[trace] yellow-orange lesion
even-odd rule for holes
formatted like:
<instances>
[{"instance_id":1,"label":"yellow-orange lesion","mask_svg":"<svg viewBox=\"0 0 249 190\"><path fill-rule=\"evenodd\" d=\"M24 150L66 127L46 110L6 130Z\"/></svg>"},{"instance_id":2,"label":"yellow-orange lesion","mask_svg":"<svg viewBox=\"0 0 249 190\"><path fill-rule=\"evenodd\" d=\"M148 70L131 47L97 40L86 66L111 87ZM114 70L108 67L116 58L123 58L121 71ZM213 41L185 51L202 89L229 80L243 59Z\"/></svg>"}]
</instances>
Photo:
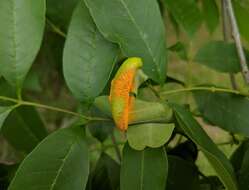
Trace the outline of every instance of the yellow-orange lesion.
<instances>
[{"instance_id":1,"label":"yellow-orange lesion","mask_svg":"<svg viewBox=\"0 0 249 190\"><path fill-rule=\"evenodd\" d=\"M129 113L132 108L133 108L133 104L135 97L129 94L133 91L134 85L134 80L136 72L136 70L134 69L129 69L121 74L111 82L111 90L109 98L113 112L113 115L115 123L119 129L123 131L127 130L129 121ZM117 106L124 106L121 108L121 112L115 113L115 108L119 107Z\"/></svg>"}]
</instances>

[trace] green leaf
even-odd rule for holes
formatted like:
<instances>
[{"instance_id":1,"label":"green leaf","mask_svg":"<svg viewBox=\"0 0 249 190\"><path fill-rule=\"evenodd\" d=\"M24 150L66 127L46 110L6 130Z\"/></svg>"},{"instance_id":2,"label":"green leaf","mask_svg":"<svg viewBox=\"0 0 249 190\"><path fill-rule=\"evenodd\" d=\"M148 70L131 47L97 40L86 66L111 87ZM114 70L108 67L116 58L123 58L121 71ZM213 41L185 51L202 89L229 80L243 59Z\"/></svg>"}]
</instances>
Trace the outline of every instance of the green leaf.
<instances>
[{"instance_id":1,"label":"green leaf","mask_svg":"<svg viewBox=\"0 0 249 190\"><path fill-rule=\"evenodd\" d=\"M138 0L134 1L128 0L85 0L86 3L94 20L102 34L109 40L118 43L125 56L130 57L136 56L142 58L144 63L143 69L149 77L158 82L163 82L166 74L166 44L164 27L157 2L153 0Z\"/></svg>"},{"instance_id":2,"label":"green leaf","mask_svg":"<svg viewBox=\"0 0 249 190\"><path fill-rule=\"evenodd\" d=\"M237 175L237 177L240 189L247 189L247 188L249 185L248 179L249 175L249 142L248 140L244 142L243 142L235 152L232 156L231 160L236 171Z\"/></svg>"},{"instance_id":3,"label":"green leaf","mask_svg":"<svg viewBox=\"0 0 249 190\"><path fill-rule=\"evenodd\" d=\"M46 137L48 133L38 113L35 108L26 106L21 106L12 111L6 120L2 128L2 133L6 140L15 148L20 151L30 152L38 143Z\"/></svg>"},{"instance_id":4,"label":"green leaf","mask_svg":"<svg viewBox=\"0 0 249 190\"><path fill-rule=\"evenodd\" d=\"M143 101L135 98L135 102L132 110L130 111L129 116L130 124L150 122L152 123L158 121L162 121L167 122L171 120L172 118L172 110L169 106L156 102L151 102ZM96 97L94 104L101 112L106 114L107 116L112 117L110 106L110 104L107 96L101 96L97 98Z\"/></svg>"},{"instance_id":5,"label":"green leaf","mask_svg":"<svg viewBox=\"0 0 249 190\"><path fill-rule=\"evenodd\" d=\"M36 189L65 190L76 190L85 189L88 177L89 171L89 165L88 150L84 138L84 130L79 127L69 128L60 130L54 133L49 136L36 147L26 158L22 163L17 172L8 189L9 190L32 190Z\"/></svg>"},{"instance_id":6,"label":"green leaf","mask_svg":"<svg viewBox=\"0 0 249 190\"><path fill-rule=\"evenodd\" d=\"M167 154L164 147L154 149L148 148L141 151L137 151L130 148L128 144L126 144L123 150L123 158L121 166L121 178L120 180L121 186L120 190L159 190L163 190L165 189L168 171L168 163Z\"/></svg>"},{"instance_id":7,"label":"green leaf","mask_svg":"<svg viewBox=\"0 0 249 190\"><path fill-rule=\"evenodd\" d=\"M177 53L178 56L183 60L187 61L189 59L188 55L188 51L186 45L181 42L178 42L168 48L170 51Z\"/></svg>"},{"instance_id":8,"label":"green leaf","mask_svg":"<svg viewBox=\"0 0 249 190\"><path fill-rule=\"evenodd\" d=\"M66 31L68 27L72 14L73 11L79 1L80 0L69 0L71 1L65 0L46 0L47 6L47 16L57 27L63 29L61 30Z\"/></svg>"},{"instance_id":9,"label":"green leaf","mask_svg":"<svg viewBox=\"0 0 249 190\"><path fill-rule=\"evenodd\" d=\"M169 11L173 16L175 19L182 27L188 35L189 37L193 37L193 36L197 31L200 27L202 22L202 16L200 11L195 0L165 0L166 4L167 7Z\"/></svg>"},{"instance_id":10,"label":"green leaf","mask_svg":"<svg viewBox=\"0 0 249 190\"><path fill-rule=\"evenodd\" d=\"M45 24L45 0L0 0L0 21L1 25L0 32L0 71L8 82L20 90L21 87L26 75L30 68L40 47L43 35L43 32Z\"/></svg>"},{"instance_id":11,"label":"green leaf","mask_svg":"<svg viewBox=\"0 0 249 190\"><path fill-rule=\"evenodd\" d=\"M6 107L0 107L0 128L1 130L3 123L4 125L4 122L12 110L13 108L13 106L10 106Z\"/></svg>"},{"instance_id":12,"label":"green leaf","mask_svg":"<svg viewBox=\"0 0 249 190\"><path fill-rule=\"evenodd\" d=\"M208 67L216 70L222 72L236 73L240 71L240 64L238 56L235 45L234 43L228 43L221 41L211 41L199 49L194 59L194 61L195 61ZM247 58L249 58L249 54L248 51L245 51Z\"/></svg>"},{"instance_id":13,"label":"green leaf","mask_svg":"<svg viewBox=\"0 0 249 190\"><path fill-rule=\"evenodd\" d=\"M168 156L169 166L169 172L167 182L167 186L166 190L179 190L183 189L190 190L200 190L199 178L198 173L198 168L192 163L184 160L179 157L170 155Z\"/></svg>"},{"instance_id":14,"label":"green leaf","mask_svg":"<svg viewBox=\"0 0 249 190\"><path fill-rule=\"evenodd\" d=\"M193 117L191 113L183 107L175 104L173 105L172 105L177 121L178 122L180 127L189 138L198 145L200 149L204 154L207 158L226 188L230 190L238 190L236 180L234 173L233 168L231 164L226 157L218 148L212 141L195 119Z\"/></svg>"},{"instance_id":15,"label":"green leaf","mask_svg":"<svg viewBox=\"0 0 249 190\"><path fill-rule=\"evenodd\" d=\"M101 93L107 83L109 78L118 54L118 49L116 45L104 39L102 35L98 31L90 15L88 10L83 1L80 1L78 5L73 14L72 20L69 29L64 51L63 65L64 69L64 75L67 83L70 89L76 98L81 101L90 101Z\"/></svg>"},{"instance_id":16,"label":"green leaf","mask_svg":"<svg viewBox=\"0 0 249 190\"><path fill-rule=\"evenodd\" d=\"M119 188L120 184L120 166L118 163L105 153L102 153L97 163L96 167L90 180L91 180L91 190L116 190Z\"/></svg>"},{"instance_id":17,"label":"green leaf","mask_svg":"<svg viewBox=\"0 0 249 190\"><path fill-rule=\"evenodd\" d=\"M248 129L249 121L248 113L249 107L249 101L246 97L239 96L223 93L201 92L194 92L194 96L198 106L199 110L205 119L211 123L220 127L227 131L242 134L249 137L249 127Z\"/></svg>"},{"instance_id":18,"label":"green leaf","mask_svg":"<svg viewBox=\"0 0 249 190\"><path fill-rule=\"evenodd\" d=\"M245 39L249 42L249 29L247 20L249 17L249 2L246 0L233 0L233 5L239 28L241 34L244 38Z\"/></svg>"},{"instance_id":19,"label":"green leaf","mask_svg":"<svg viewBox=\"0 0 249 190\"><path fill-rule=\"evenodd\" d=\"M150 123L148 124L143 124L131 126L128 129L127 133L127 137L129 144L133 149L138 150L142 150L147 147L153 148L157 148L163 146L170 138L173 132L175 125L173 124L166 124Z\"/></svg>"},{"instance_id":20,"label":"green leaf","mask_svg":"<svg viewBox=\"0 0 249 190\"><path fill-rule=\"evenodd\" d=\"M217 27L219 23L219 10L215 0L201 0L202 4L203 14L204 20L208 29L210 33L213 33Z\"/></svg>"}]
</instances>

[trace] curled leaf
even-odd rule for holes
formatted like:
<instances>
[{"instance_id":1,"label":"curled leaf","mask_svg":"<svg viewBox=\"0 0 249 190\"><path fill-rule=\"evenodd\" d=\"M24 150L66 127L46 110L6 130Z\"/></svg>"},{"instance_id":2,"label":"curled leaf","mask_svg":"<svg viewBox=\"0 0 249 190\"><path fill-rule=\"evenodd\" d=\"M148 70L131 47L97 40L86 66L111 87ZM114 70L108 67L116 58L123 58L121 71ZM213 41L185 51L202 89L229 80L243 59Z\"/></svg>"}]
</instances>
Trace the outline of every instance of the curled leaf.
<instances>
[{"instance_id":1,"label":"curled leaf","mask_svg":"<svg viewBox=\"0 0 249 190\"><path fill-rule=\"evenodd\" d=\"M135 90L134 88L136 88L135 81L136 74L139 68L142 67L142 61L140 58L134 57L133 58L129 58L122 64L111 83L111 89L109 98L111 106L112 115L116 125L119 129L123 131L127 130L128 126L129 116L129 112L132 108L134 97L132 94Z\"/></svg>"}]
</instances>

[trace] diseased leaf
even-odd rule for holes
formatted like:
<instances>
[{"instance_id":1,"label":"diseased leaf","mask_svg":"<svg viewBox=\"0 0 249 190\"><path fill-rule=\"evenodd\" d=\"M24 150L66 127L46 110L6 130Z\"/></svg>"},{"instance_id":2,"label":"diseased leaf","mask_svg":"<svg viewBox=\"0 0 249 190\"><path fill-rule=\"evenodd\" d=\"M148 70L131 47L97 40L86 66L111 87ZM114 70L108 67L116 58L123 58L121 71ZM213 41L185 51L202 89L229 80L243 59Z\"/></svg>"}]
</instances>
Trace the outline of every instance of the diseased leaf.
<instances>
[{"instance_id":1,"label":"diseased leaf","mask_svg":"<svg viewBox=\"0 0 249 190\"><path fill-rule=\"evenodd\" d=\"M121 166L121 179L120 184L121 182L120 190L159 190L163 190L165 189L168 172L168 163L167 154L164 147L154 149L148 148L141 151L137 151L130 148L128 144L126 144L123 151L123 158Z\"/></svg>"},{"instance_id":2,"label":"diseased leaf","mask_svg":"<svg viewBox=\"0 0 249 190\"><path fill-rule=\"evenodd\" d=\"M232 165L226 157L211 140L198 123L193 117L191 113L183 107L179 106L180 105L173 104L172 107L175 113L175 115L180 127L189 138L198 145L201 150L207 158L226 188L230 190L238 190L237 184Z\"/></svg>"},{"instance_id":3,"label":"diseased leaf","mask_svg":"<svg viewBox=\"0 0 249 190\"><path fill-rule=\"evenodd\" d=\"M148 0L85 0L91 14L101 33L109 40L119 44L122 51L126 57L141 57L144 64L143 69L149 77L158 82L163 82L166 74L166 47L165 32L158 5L156 1Z\"/></svg>"},{"instance_id":4,"label":"diseased leaf","mask_svg":"<svg viewBox=\"0 0 249 190\"><path fill-rule=\"evenodd\" d=\"M12 111L6 120L2 128L2 133L6 140L15 148L20 151L23 151L28 153L42 140L46 137L48 133L38 113L35 109L36 108L25 106L21 106Z\"/></svg>"},{"instance_id":5,"label":"diseased leaf","mask_svg":"<svg viewBox=\"0 0 249 190\"><path fill-rule=\"evenodd\" d=\"M195 61L208 67L216 70L222 72L236 73L240 71L241 70L238 56L235 45L234 43L228 43L221 41L211 41L200 48L197 53L194 59L194 61ZM246 57L249 58L249 53L246 49L245 54L246 52Z\"/></svg>"},{"instance_id":6,"label":"diseased leaf","mask_svg":"<svg viewBox=\"0 0 249 190\"><path fill-rule=\"evenodd\" d=\"M166 124L150 123L148 124L143 124L131 126L128 129L127 133L127 137L129 144L133 149L138 150L142 150L147 147L153 148L157 148L163 146L170 138L173 132L175 125L173 124Z\"/></svg>"},{"instance_id":7,"label":"diseased leaf","mask_svg":"<svg viewBox=\"0 0 249 190\"><path fill-rule=\"evenodd\" d=\"M0 0L0 21L1 25L0 32L0 71L7 81L14 86L20 90L21 87L26 75L30 68L33 62L40 47L43 35L43 32L45 24L45 0Z\"/></svg>"},{"instance_id":8,"label":"diseased leaf","mask_svg":"<svg viewBox=\"0 0 249 190\"><path fill-rule=\"evenodd\" d=\"M99 33L90 15L88 10L83 1L80 1L76 9L75 9L69 29L64 51L63 65L64 75L67 83L70 89L76 98L81 101L91 101L102 92L104 88L107 83L116 60L118 52L118 47L114 44L105 40L103 36Z\"/></svg>"},{"instance_id":9,"label":"diseased leaf","mask_svg":"<svg viewBox=\"0 0 249 190\"><path fill-rule=\"evenodd\" d=\"M155 102L150 102L144 101L137 99L135 99L134 106L132 110L130 111L129 116L129 122L130 124L150 122L152 123L158 121L162 121L167 122L171 120L173 115L172 110L169 106L160 104L161 103ZM110 117L112 117L110 109L110 106L109 101L107 96L101 96L97 98L96 99L94 105L103 113Z\"/></svg>"},{"instance_id":10,"label":"diseased leaf","mask_svg":"<svg viewBox=\"0 0 249 190\"><path fill-rule=\"evenodd\" d=\"M37 148L32 151L22 163L19 168L8 189L9 190L33 190L37 189L56 190L62 190L85 189L88 177L89 171L89 163L88 152L84 137L84 132L82 128L78 127L74 127L72 128L62 129L52 134L39 144Z\"/></svg>"},{"instance_id":11,"label":"diseased leaf","mask_svg":"<svg viewBox=\"0 0 249 190\"><path fill-rule=\"evenodd\" d=\"M218 126L227 131L234 133L238 133L249 137L249 127L248 129L249 121L248 113L249 107L249 102L248 98L243 97L224 93L220 93L204 92L198 91L193 94L197 103L199 110L205 119L211 123Z\"/></svg>"},{"instance_id":12,"label":"diseased leaf","mask_svg":"<svg viewBox=\"0 0 249 190\"><path fill-rule=\"evenodd\" d=\"M201 0L202 4L203 14L204 20L208 29L210 33L213 33L217 27L219 23L219 10L215 0Z\"/></svg>"},{"instance_id":13,"label":"diseased leaf","mask_svg":"<svg viewBox=\"0 0 249 190\"><path fill-rule=\"evenodd\" d=\"M202 22L202 16L200 11L195 0L165 0L166 4L167 7L169 11L173 16L178 23L185 30L189 37L193 37L193 36L197 31L200 27Z\"/></svg>"}]
</instances>

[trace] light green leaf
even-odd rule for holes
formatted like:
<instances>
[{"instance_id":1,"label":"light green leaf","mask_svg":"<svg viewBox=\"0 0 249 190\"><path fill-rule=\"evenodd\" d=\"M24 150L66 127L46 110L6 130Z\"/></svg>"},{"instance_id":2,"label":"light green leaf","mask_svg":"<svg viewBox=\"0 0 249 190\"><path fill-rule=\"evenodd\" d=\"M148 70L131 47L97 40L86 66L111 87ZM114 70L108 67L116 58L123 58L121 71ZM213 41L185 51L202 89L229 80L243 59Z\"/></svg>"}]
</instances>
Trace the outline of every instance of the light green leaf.
<instances>
[{"instance_id":1,"label":"light green leaf","mask_svg":"<svg viewBox=\"0 0 249 190\"><path fill-rule=\"evenodd\" d=\"M166 47L165 32L158 5L156 1L152 0L85 0L92 16L100 31L105 37L111 41L118 43L125 56L130 57L136 56L137 57L141 57L144 63L143 69L148 76L158 82L163 82L166 74Z\"/></svg>"},{"instance_id":2,"label":"light green leaf","mask_svg":"<svg viewBox=\"0 0 249 190\"><path fill-rule=\"evenodd\" d=\"M123 158L121 166L121 178L120 180L121 186L120 190L165 190L166 183L168 171L168 163L167 154L164 147L155 149L147 148L141 151L137 151L130 148L128 144L126 144L123 150Z\"/></svg>"},{"instance_id":3,"label":"light green leaf","mask_svg":"<svg viewBox=\"0 0 249 190\"><path fill-rule=\"evenodd\" d=\"M197 31L200 27L202 22L202 16L200 11L195 0L165 0L166 4L167 7L169 11L173 16L178 23L179 23L189 36L189 37L193 37L193 36Z\"/></svg>"},{"instance_id":4,"label":"light green leaf","mask_svg":"<svg viewBox=\"0 0 249 190\"><path fill-rule=\"evenodd\" d=\"M194 61L221 72L237 73L241 70L238 56L235 45L234 43L228 43L221 41L211 41L200 48L197 53L194 59ZM247 58L249 58L249 54L248 51L245 51Z\"/></svg>"},{"instance_id":5,"label":"light green leaf","mask_svg":"<svg viewBox=\"0 0 249 190\"><path fill-rule=\"evenodd\" d=\"M218 176L228 190L238 190L235 176L232 165L226 157L211 140L198 123L193 117L191 113L183 107L175 104L173 105L172 105L177 121L178 122L180 127L184 132L193 142L199 146L201 151L202 151L209 161L211 165L212 165Z\"/></svg>"},{"instance_id":6,"label":"light green leaf","mask_svg":"<svg viewBox=\"0 0 249 190\"><path fill-rule=\"evenodd\" d=\"M241 35L249 42L249 29L248 25L249 11L249 2L246 0L233 0L233 5L237 21Z\"/></svg>"},{"instance_id":7,"label":"light green leaf","mask_svg":"<svg viewBox=\"0 0 249 190\"><path fill-rule=\"evenodd\" d=\"M41 44L45 22L45 0L0 0L0 21L1 25L0 30L0 71L8 82L20 90L21 87L26 75L30 68L36 56Z\"/></svg>"},{"instance_id":8,"label":"light green leaf","mask_svg":"<svg viewBox=\"0 0 249 190\"><path fill-rule=\"evenodd\" d=\"M37 189L52 190L76 190L85 189L88 177L89 171L89 165L88 150L84 138L84 130L79 127L74 127L72 128L62 129L54 133L49 136L36 147L25 159L21 164L17 172L8 189L9 190L33 190Z\"/></svg>"},{"instance_id":9,"label":"light green leaf","mask_svg":"<svg viewBox=\"0 0 249 190\"><path fill-rule=\"evenodd\" d=\"M202 4L203 14L204 20L208 29L210 33L213 33L214 31L217 27L219 23L219 10L215 0L201 0Z\"/></svg>"},{"instance_id":10,"label":"light green leaf","mask_svg":"<svg viewBox=\"0 0 249 190\"><path fill-rule=\"evenodd\" d=\"M129 120L130 124L150 122L152 123L158 121L169 122L172 118L173 112L172 114L172 109L166 105L167 104L163 105L161 103L155 102L151 102L143 101L135 98L135 102L132 110L130 111L129 116ZM110 117L112 116L111 113L110 104L107 96L101 96L97 98L96 97L94 105L103 113Z\"/></svg>"},{"instance_id":11,"label":"light green leaf","mask_svg":"<svg viewBox=\"0 0 249 190\"><path fill-rule=\"evenodd\" d=\"M128 129L127 133L127 137L129 144L133 149L138 150L142 150L147 147L153 148L157 148L163 146L170 138L173 132L175 125L173 124L168 124L148 123L150 124L145 124L130 126Z\"/></svg>"},{"instance_id":12,"label":"light green leaf","mask_svg":"<svg viewBox=\"0 0 249 190\"><path fill-rule=\"evenodd\" d=\"M5 120L8 116L12 110L13 108L13 106L10 106L6 107L0 107L0 130Z\"/></svg>"},{"instance_id":13,"label":"light green leaf","mask_svg":"<svg viewBox=\"0 0 249 190\"><path fill-rule=\"evenodd\" d=\"M224 93L220 93L204 92L198 91L193 94L197 103L199 110L205 119L211 123L218 126L227 131L244 135L249 137L249 119L248 115L249 107L249 102L248 98L233 95Z\"/></svg>"},{"instance_id":14,"label":"light green leaf","mask_svg":"<svg viewBox=\"0 0 249 190\"><path fill-rule=\"evenodd\" d=\"M88 10L83 1L80 1L76 9L75 9L69 29L64 51L63 66L65 79L70 89L76 98L81 101L90 101L101 93L107 83L117 57L118 51L118 47L114 44L105 40L103 36L99 33L90 15Z\"/></svg>"}]
</instances>

